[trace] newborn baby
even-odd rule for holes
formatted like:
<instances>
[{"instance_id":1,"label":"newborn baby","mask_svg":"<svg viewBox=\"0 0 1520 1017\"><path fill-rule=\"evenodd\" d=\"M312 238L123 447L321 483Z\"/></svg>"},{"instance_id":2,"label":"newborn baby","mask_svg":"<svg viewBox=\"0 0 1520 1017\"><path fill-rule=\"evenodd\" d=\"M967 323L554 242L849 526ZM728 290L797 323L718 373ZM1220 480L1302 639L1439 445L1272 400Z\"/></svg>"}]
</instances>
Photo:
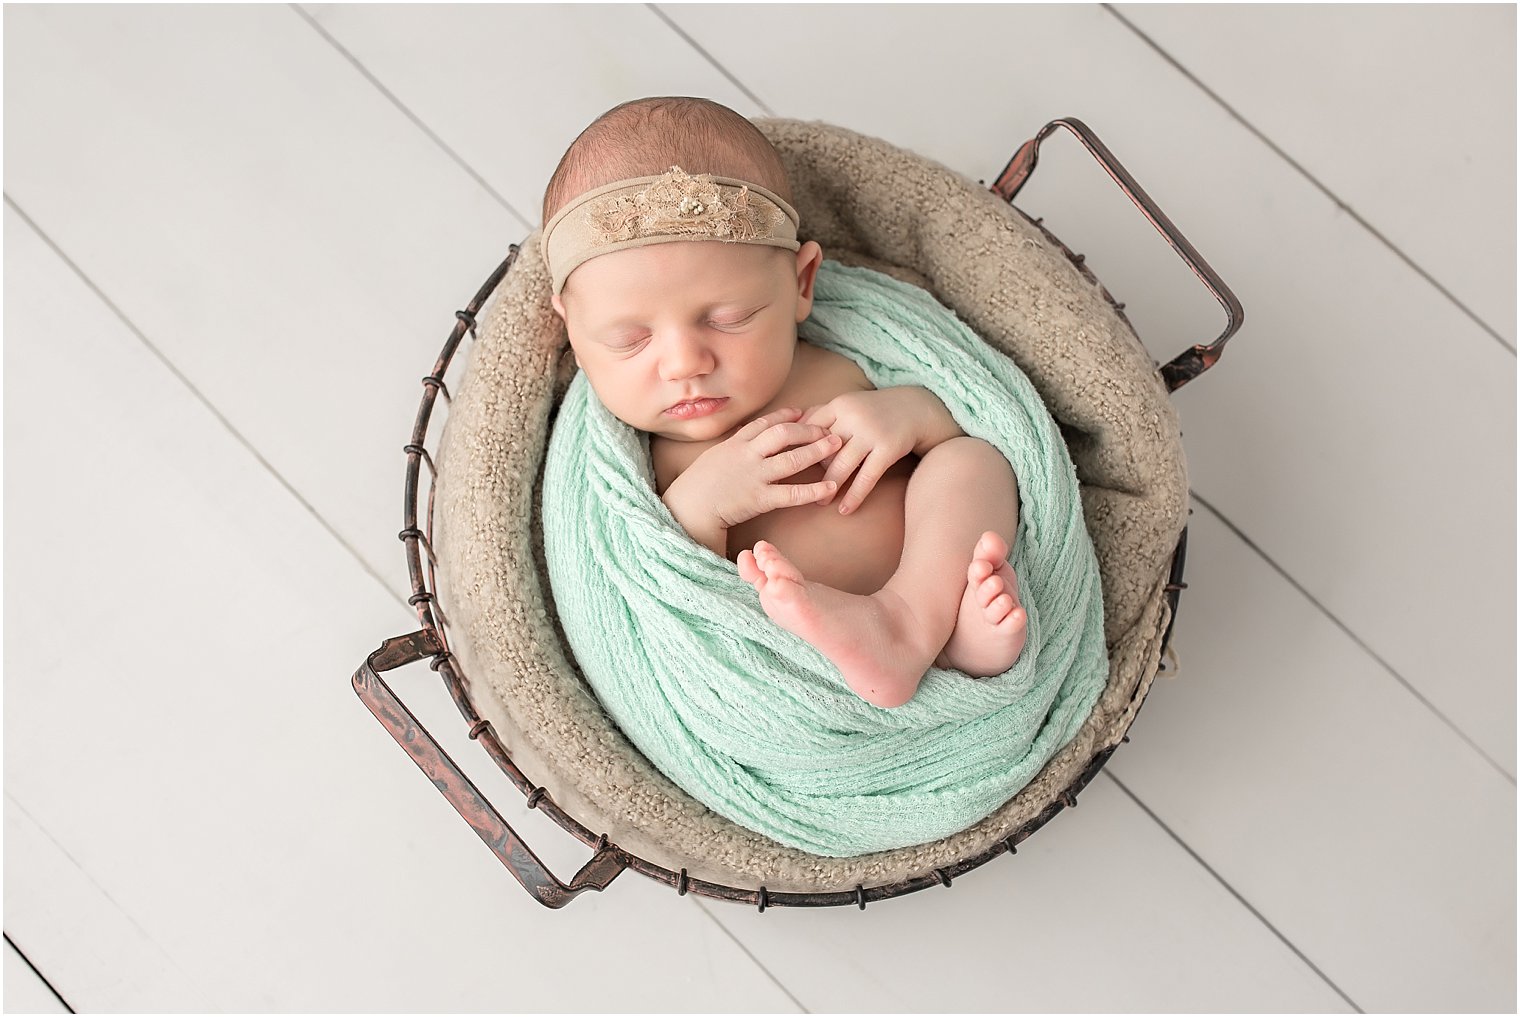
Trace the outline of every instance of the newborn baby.
<instances>
[{"instance_id":1,"label":"newborn baby","mask_svg":"<svg viewBox=\"0 0 1520 1017\"><path fill-rule=\"evenodd\" d=\"M564 320L577 363L600 401L621 421L648 433L657 493L687 535L735 563L774 622L819 648L857 695L881 707L909 702L930 664L982 677L1006 672L1024 648L1026 620L1008 558L1018 523L1018 488L1008 461L991 444L963 433L937 397L920 387L874 388L854 361L797 339L797 325L809 315L823 249L813 241L799 242L786 174L777 151L748 119L702 98L653 98L618 105L589 126L566 151L545 194L543 246L554 284L553 309Z\"/></svg>"}]
</instances>

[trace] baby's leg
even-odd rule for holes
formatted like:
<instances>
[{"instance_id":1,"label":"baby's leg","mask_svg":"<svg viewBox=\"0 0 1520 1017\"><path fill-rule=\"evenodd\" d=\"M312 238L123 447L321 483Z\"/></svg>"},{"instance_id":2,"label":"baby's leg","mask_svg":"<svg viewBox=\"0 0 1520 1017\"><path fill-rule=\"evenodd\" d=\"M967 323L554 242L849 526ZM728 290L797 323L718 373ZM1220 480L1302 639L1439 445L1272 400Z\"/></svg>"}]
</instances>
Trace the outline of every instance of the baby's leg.
<instances>
[{"instance_id":1,"label":"baby's leg","mask_svg":"<svg viewBox=\"0 0 1520 1017\"><path fill-rule=\"evenodd\" d=\"M907 702L956 629L968 586L968 567L980 537L991 531L1010 544L1015 534L1018 508L1016 483L1006 460L993 446L979 439L958 436L928 451L916 467L906 490L905 545L898 569L881 591L861 597L808 581L771 545L763 541L752 551L741 552L738 563L741 576L756 586L767 614L781 626L809 641L836 665L850 687L868 701L885 707Z\"/></svg>"},{"instance_id":2,"label":"baby's leg","mask_svg":"<svg viewBox=\"0 0 1520 1017\"><path fill-rule=\"evenodd\" d=\"M930 454L947 449L924 485L909 484L906 509L904 553L899 568L885 588L894 589L939 633L945 613L951 615L950 628L934 665L956 668L976 677L1000 674L1012 666L1024 646L1026 618L1019 601L1015 575L1006 560L1017 529L1019 505L1017 482L1007 461L993 445L977 438L960 437L936 447ZM927 455L918 470L930 461Z\"/></svg>"}]
</instances>

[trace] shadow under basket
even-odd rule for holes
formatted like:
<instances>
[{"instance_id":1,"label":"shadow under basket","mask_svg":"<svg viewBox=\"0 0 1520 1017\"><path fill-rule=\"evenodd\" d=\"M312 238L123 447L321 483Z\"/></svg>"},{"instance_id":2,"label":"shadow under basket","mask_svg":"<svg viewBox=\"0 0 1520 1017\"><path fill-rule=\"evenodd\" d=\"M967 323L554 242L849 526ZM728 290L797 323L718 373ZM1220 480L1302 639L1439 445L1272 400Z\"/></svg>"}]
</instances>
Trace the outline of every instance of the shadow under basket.
<instances>
[{"instance_id":1,"label":"shadow under basket","mask_svg":"<svg viewBox=\"0 0 1520 1017\"><path fill-rule=\"evenodd\" d=\"M388 639L354 672L352 683L363 701L534 899L556 909L630 868L675 890L758 907L865 905L951 881L1016 846L1076 799L1126 736L1167 651L1183 582L1189 493L1180 429L1169 394L1211 367L1244 318L1237 299L1099 140L1077 119L1054 119L1020 147L990 189L886 142L820 123L772 119L755 121L783 156L804 230L832 259L874 268L923 287L1026 373L1060 427L1080 480L1084 516L1102 576L1109 681L1084 726L1017 795L979 823L939 841L852 858L821 857L787 847L711 813L652 767L605 716L574 663L549 594L539 507L544 458L555 411L575 370L562 324L549 306L550 288L536 233L512 250L461 312L428 376L406 454L404 545L420 630ZM1161 364L1150 358L1118 304L1072 251L1011 203L1036 166L1040 143L1059 127L1074 134L1224 306L1228 323L1219 337ZM527 800L594 852L568 882L554 877L379 676L425 657L441 676L469 731ZM425 443L439 394L449 406L435 458ZM468 335L473 341L452 395L444 379ZM430 482L423 511L420 480L425 465Z\"/></svg>"}]
</instances>

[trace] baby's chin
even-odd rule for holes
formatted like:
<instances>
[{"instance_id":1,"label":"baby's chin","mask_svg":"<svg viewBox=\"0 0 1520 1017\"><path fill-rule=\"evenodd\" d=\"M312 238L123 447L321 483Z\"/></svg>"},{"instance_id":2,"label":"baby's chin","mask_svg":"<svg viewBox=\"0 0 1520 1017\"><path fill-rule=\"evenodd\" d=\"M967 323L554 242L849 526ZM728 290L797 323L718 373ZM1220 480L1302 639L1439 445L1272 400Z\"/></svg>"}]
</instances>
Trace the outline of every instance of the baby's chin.
<instances>
[{"instance_id":1,"label":"baby's chin","mask_svg":"<svg viewBox=\"0 0 1520 1017\"><path fill-rule=\"evenodd\" d=\"M701 430L685 429L661 428L650 431L651 435L675 442L696 443L726 439L739 429L740 423L729 426L710 427Z\"/></svg>"}]
</instances>

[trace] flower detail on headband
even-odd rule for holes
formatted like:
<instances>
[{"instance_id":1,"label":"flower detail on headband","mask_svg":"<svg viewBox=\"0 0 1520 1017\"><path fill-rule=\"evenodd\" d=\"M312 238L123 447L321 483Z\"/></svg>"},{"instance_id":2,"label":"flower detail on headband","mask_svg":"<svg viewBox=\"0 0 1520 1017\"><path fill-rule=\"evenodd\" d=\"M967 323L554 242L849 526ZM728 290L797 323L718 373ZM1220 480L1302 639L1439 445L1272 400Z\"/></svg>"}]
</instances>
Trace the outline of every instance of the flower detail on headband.
<instances>
[{"instance_id":1,"label":"flower detail on headband","mask_svg":"<svg viewBox=\"0 0 1520 1017\"><path fill-rule=\"evenodd\" d=\"M708 174L690 175L675 166L638 193L613 197L590 205L585 218L600 243L614 243L648 236L665 235L698 235L737 242L773 237L776 232L775 216L782 214L767 203L751 202L749 188L740 187L726 198Z\"/></svg>"}]
</instances>

